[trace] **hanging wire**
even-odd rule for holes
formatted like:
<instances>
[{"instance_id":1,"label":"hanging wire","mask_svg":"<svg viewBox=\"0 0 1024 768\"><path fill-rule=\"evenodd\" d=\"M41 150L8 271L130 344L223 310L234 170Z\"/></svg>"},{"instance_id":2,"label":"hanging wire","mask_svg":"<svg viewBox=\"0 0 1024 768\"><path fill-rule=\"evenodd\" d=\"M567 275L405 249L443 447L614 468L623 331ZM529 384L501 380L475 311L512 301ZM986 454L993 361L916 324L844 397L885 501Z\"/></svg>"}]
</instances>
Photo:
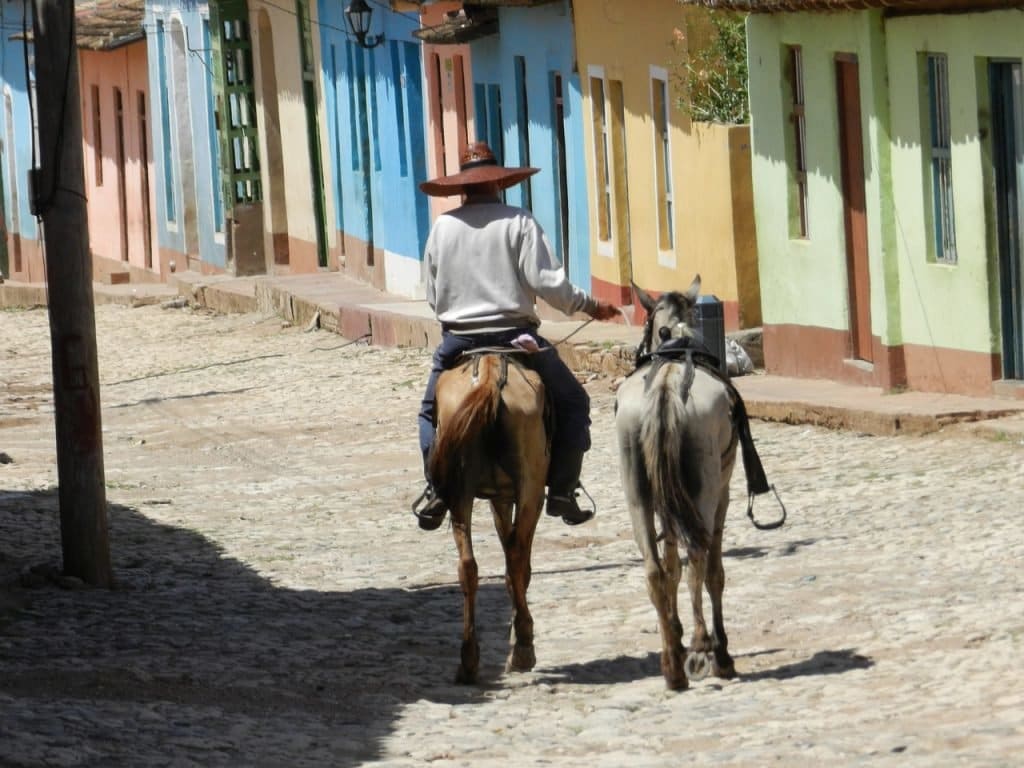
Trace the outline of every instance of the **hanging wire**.
<instances>
[{"instance_id":1,"label":"hanging wire","mask_svg":"<svg viewBox=\"0 0 1024 768\"><path fill-rule=\"evenodd\" d=\"M49 187L44 196L39 188L33 188L31 202L34 216L39 220L51 207L58 191L64 191L86 200L85 196L78 191L59 186L62 159L61 152L65 135L65 122L69 90L71 65L76 54L75 40L74 5L70 3L61 3L60 7L72 14L68 29L67 53L62 88L62 94L59 121L52 154L53 164ZM41 183L43 179L38 167L35 101L30 88L30 70L28 56L28 36L27 32L28 14L24 13L23 28L25 37L23 44L26 78L26 86L29 91L29 105L32 130L32 168L37 180ZM37 25L36 4L31 2L32 11L33 33ZM30 0L24 0L24 5L28 6Z\"/></svg>"}]
</instances>

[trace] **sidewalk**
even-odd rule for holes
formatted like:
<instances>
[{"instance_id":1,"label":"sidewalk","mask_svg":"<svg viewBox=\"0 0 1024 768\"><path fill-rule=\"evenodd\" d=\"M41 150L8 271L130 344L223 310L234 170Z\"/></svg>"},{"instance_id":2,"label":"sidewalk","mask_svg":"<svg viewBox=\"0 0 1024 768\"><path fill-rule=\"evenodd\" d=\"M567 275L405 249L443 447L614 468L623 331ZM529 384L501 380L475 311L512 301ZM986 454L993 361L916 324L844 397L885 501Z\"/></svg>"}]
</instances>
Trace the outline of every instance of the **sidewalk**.
<instances>
[{"instance_id":1,"label":"sidewalk","mask_svg":"<svg viewBox=\"0 0 1024 768\"><path fill-rule=\"evenodd\" d=\"M94 285L96 304L111 303L138 306L183 300L219 312L259 312L279 315L292 324L329 330L350 339L367 337L372 344L383 346L433 347L439 340L440 330L426 301L385 294L364 283L336 272L292 276L258 277L205 276L197 273L177 273L168 284ZM930 433L953 425L995 438L1024 442L1024 400L917 392L887 393L877 388L841 384L830 381L788 378L759 373L734 379L752 418L821 426L881 435ZM562 355L574 370L622 377L631 370L633 351L640 338L641 328L624 324L567 320L543 322L540 333L558 345ZM0 308L45 305L45 286L10 283L0 284Z\"/></svg>"}]
</instances>

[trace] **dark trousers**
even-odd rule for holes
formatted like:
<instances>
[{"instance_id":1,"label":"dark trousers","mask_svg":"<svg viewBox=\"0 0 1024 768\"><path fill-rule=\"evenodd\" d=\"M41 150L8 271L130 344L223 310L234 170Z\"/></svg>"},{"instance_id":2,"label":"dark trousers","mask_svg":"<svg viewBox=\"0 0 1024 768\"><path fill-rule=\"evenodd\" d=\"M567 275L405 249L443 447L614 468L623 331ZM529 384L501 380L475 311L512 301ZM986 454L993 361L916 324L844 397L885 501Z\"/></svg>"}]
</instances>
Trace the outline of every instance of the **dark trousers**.
<instances>
[{"instance_id":1,"label":"dark trousers","mask_svg":"<svg viewBox=\"0 0 1024 768\"><path fill-rule=\"evenodd\" d=\"M432 366L419 414L419 436L424 465L435 435L435 397L437 381L442 372L453 366L461 353L478 347L505 346L523 333L528 333L536 340L542 351L525 356L527 365L540 375L554 409L554 429L552 439L552 456L557 458L562 452L572 450L584 452L591 447L590 426L590 402L589 395L549 342L536 334L532 327L508 331L463 335L445 332L433 355Z\"/></svg>"}]
</instances>

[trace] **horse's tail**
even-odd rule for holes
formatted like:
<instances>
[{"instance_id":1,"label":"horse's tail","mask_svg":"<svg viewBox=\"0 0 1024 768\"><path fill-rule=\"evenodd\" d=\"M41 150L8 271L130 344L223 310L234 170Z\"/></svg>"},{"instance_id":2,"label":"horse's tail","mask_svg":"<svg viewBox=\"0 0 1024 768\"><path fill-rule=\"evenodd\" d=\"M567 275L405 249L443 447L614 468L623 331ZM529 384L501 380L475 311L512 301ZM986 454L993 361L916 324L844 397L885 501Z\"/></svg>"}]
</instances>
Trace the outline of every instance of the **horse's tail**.
<instances>
[{"instance_id":1,"label":"horse's tail","mask_svg":"<svg viewBox=\"0 0 1024 768\"><path fill-rule=\"evenodd\" d=\"M435 490L450 506L456 504L466 492L466 482L478 474L477 466L484 457L484 439L489 428L497 422L501 398L500 359L495 356L483 356L479 362L477 381L450 416L439 424L428 462L428 471Z\"/></svg>"},{"instance_id":2,"label":"horse's tail","mask_svg":"<svg viewBox=\"0 0 1024 768\"><path fill-rule=\"evenodd\" d=\"M641 419L640 443L651 496L651 505L660 518L662 529L673 533L678 541L685 541L688 546L704 549L708 546L709 537L695 503L687 489L686 480L693 468L684 465L682 450L684 442L685 409L678 365L663 365L653 371L654 379L650 384Z\"/></svg>"}]
</instances>

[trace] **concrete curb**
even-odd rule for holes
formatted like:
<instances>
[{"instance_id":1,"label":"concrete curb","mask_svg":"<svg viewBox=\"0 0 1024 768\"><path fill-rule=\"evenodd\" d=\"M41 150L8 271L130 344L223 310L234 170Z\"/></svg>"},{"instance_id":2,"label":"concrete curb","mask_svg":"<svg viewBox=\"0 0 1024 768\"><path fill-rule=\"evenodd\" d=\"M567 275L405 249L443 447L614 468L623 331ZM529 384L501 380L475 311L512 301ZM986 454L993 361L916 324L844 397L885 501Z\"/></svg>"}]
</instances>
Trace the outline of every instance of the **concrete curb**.
<instances>
[{"instance_id":1,"label":"concrete curb","mask_svg":"<svg viewBox=\"0 0 1024 768\"><path fill-rule=\"evenodd\" d=\"M373 288L334 273L276 278L258 277L241 278L184 273L172 276L169 284L95 285L95 303L134 306L161 303L177 297L193 306L220 313L258 313L277 316L295 326L320 328L351 340L364 338L379 346L433 348L440 340L440 328L424 303L383 294ZM882 436L931 434L954 426L970 425L969 432L992 439L1020 441L1024 435L1024 404L1021 400L914 394L886 395L871 388L845 387L836 383L765 376L759 375L737 377L734 382L743 396L750 418L792 424L802 424ZM600 323L581 329L579 321L544 321L539 331L556 345L560 355L573 370L585 375L603 375L612 379L611 387L631 372L639 328ZM39 308L47 306L45 285L0 283L0 308ZM755 345L753 357L759 355L760 336L749 331L737 335L745 349Z\"/></svg>"},{"instance_id":2,"label":"concrete curb","mask_svg":"<svg viewBox=\"0 0 1024 768\"><path fill-rule=\"evenodd\" d=\"M388 297L376 296L367 288L365 295L343 304L336 299L320 300L302 297L293 288L313 291L306 283L253 279L251 295L234 280L192 286L193 301L215 311L260 312L277 315L296 326L316 326L350 339L367 337L374 345L431 348L440 341L440 331L433 316L419 316L409 311L410 303L401 304L401 313L385 308L394 304L376 304L372 301L389 301ZM994 439L1017 439L1024 431L1023 405L1002 407L909 409L894 407L898 402L887 396L881 406L870 407L876 396L870 388L864 389L864 405L835 404L807 399L779 398L757 392L760 376L745 376L734 379L751 418L790 424L801 424L882 436L931 434L958 424L971 423L971 432ZM558 344L559 353L571 369L586 374L600 374L616 380L632 372L636 340L624 341L612 334L600 342L586 339ZM555 343L561 338L560 331L578 326L572 323L543 323L540 331ZM760 359L760 335L747 331L737 335L746 350L753 345L752 355ZM637 335L634 329L627 335Z\"/></svg>"},{"instance_id":3,"label":"concrete curb","mask_svg":"<svg viewBox=\"0 0 1024 768\"><path fill-rule=\"evenodd\" d=\"M33 284L14 284L5 282L0 285L0 306L4 309L27 309L42 308L47 306L47 294L45 286Z\"/></svg>"},{"instance_id":4,"label":"concrete curb","mask_svg":"<svg viewBox=\"0 0 1024 768\"><path fill-rule=\"evenodd\" d=\"M999 428L983 423L1020 415L1019 409L965 411L928 414L905 412L886 413L833 406L817 405L804 402L776 402L744 398L750 418L789 424L801 424L881 436L910 435L923 435L937 432L956 424L975 423L974 431L999 433Z\"/></svg>"}]
</instances>

